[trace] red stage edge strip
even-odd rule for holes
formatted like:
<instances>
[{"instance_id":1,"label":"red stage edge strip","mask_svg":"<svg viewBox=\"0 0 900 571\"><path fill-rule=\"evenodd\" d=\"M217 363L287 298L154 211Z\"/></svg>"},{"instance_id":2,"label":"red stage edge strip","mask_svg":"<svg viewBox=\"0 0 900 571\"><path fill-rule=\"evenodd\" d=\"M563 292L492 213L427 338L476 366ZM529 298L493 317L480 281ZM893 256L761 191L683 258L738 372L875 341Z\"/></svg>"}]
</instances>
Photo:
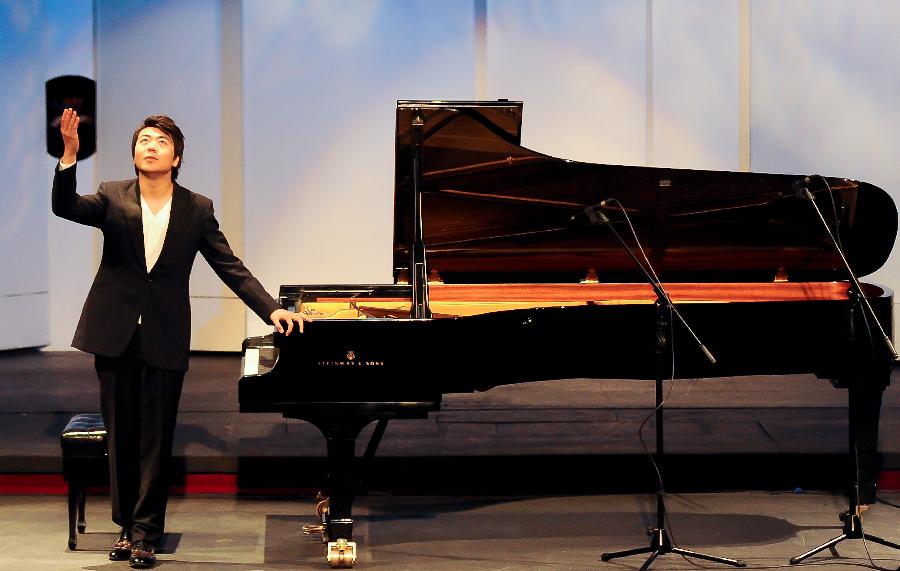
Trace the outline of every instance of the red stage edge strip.
<instances>
[{"instance_id":1,"label":"red stage edge strip","mask_svg":"<svg viewBox=\"0 0 900 571\"><path fill-rule=\"evenodd\" d=\"M218 473L207 473L203 474L186 474L183 480L171 485L170 494L174 496L209 494L234 495L269 495L273 496L312 495L316 493L317 489L298 487L238 486L238 474ZM60 473L25 474L16 473L14 474L0 474L0 495L68 495L68 485ZM109 493L109 486L92 486L87 489L90 495Z\"/></svg>"},{"instance_id":2,"label":"red stage edge strip","mask_svg":"<svg viewBox=\"0 0 900 571\"><path fill-rule=\"evenodd\" d=\"M877 485L879 490L890 491L900 491L900 470L883 470L880 475Z\"/></svg>"},{"instance_id":3,"label":"red stage edge strip","mask_svg":"<svg viewBox=\"0 0 900 571\"><path fill-rule=\"evenodd\" d=\"M68 491L68 486L62 475L58 473L51 473L47 474L0 474L0 495L66 495Z\"/></svg>"},{"instance_id":4,"label":"red stage edge strip","mask_svg":"<svg viewBox=\"0 0 900 571\"><path fill-rule=\"evenodd\" d=\"M217 473L186 474L183 482L171 486L171 494L177 496L201 494L242 495L269 495L273 496L314 494L316 490L302 487L239 487L237 474ZM0 474L0 495L67 495L68 486L62 475L57 473L37 474ZM900 470L883 470L878 481L878 489L884 491L900 491ZM108 486L89 487L89 494L109 494Z\"/></svg>"},{"instance_id":5,"label":"red stage edge strip","mask_svg":"<svg viewBox=\"0 0 900 571\"><path fill-rule=\"evenodd\" d=\"M239 493L238 484L238 478L237 474L213 473L207 474L186 474L183 483L178 483L170 487L170 495L217 494L233 495Z\"/></svg>"}]
</instances>

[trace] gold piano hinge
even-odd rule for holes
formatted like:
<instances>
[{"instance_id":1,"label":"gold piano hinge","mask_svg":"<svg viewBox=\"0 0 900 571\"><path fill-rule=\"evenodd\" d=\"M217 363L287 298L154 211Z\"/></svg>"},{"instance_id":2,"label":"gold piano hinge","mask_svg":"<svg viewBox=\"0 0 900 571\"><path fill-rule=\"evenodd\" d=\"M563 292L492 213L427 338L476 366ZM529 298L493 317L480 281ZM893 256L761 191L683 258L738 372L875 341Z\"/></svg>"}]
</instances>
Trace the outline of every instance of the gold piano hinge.
<instances>
[{"instance_id":1,"label":"gold piano hinge","mask_svg":"<svg viewBox=\"0 0 900 571\"><path fill-rule=\"evenodd\" d=\"M789 282L787 271L784 267L779 267L776 273L773 281L777 283L782 282Z\"/></svg>"},{"instance_id":2,"label":"gold piano hinge","mask_svg":"<svg viewBox=\"0 0 900 571\"><path fill-rule=\"evenodd\" d=\"M402 269L398 275L396 282L398 284L409 284L409 274L408 269Z\"/></svg>"},{"instance_id":3,"label":"gold piano hinge","mask_svg":"<svg viewBox=\"0 0 900 571\"><path fill-rule=\"evenodd\" d=\"M597 273L594 268L590 268L584 278L580 280L580 283L585 284L595 284L599 283L599 278Z\"/></svg>"},{"instance_id":4,"label":"gold piano hinge","mask_svg":"<svg viewBox=\"0 0 900 571\"><path fill-rule=\"evenodd\" d=\"M443 283L443 280L440 275L437 269L431 269L429 273L428 280L429 283Z\"/></svg>"}]
</instances>

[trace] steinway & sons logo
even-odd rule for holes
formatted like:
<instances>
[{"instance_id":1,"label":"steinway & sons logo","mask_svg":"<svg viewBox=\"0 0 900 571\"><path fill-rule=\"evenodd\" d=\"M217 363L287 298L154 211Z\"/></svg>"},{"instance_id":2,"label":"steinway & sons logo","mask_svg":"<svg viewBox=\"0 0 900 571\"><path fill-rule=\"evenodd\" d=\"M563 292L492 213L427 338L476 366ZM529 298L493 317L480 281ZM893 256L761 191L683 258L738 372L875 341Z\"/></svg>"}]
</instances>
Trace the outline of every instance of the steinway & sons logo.
<instances>
[{"instance_id":1,"label":"steinway & sons logo","mask_svg":"<svg viewBox=\"0 0 900 571\"><path fill-rule=\"evenodd\" d=\"M359 359L353 349L347 351L344 360L327 360L319 361L317 364L322 367L384 367L384 361L378 361Z\"/></svg>"}]
</instances>

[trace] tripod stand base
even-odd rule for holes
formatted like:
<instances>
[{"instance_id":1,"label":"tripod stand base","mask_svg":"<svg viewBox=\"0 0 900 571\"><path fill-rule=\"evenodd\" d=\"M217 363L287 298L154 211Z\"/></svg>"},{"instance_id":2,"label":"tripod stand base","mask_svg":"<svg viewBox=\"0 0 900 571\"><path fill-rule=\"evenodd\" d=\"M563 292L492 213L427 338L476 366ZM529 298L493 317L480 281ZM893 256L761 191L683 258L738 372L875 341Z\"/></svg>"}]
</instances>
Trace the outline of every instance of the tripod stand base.
<instances>
[{"instance_id":1,"label":"tripod stand base","mask_svg":"<svg viewBox=\"0 0 900 571\"><path fill-rule=\"evenodd\" d=\"M651 536L651 543L649 547L639 548L601 554L601 561L608 561L617 558L646 553L650 553L649 557L639 570L646 571L658 556L673 553L684 556L731 565L737 567L745 567L747 562L699 553L673 546L670 541L666 530L662 528L653 528L648 531Z\"/></svg>"},{"instance_id":2,"label":"tripod stand base","mask_svg":"<svg viewBox=\"0 0 900 571\"><path fill-rule=\"evenodd\" d=\"M896 544L874 535L864 533L859 514L852 511L843 518L844 524L842 534L808 551L789 560L790 564L796 564L847 539L862 539L891 548L900 550L900 544Z\"/></svg>"}]
</instances>

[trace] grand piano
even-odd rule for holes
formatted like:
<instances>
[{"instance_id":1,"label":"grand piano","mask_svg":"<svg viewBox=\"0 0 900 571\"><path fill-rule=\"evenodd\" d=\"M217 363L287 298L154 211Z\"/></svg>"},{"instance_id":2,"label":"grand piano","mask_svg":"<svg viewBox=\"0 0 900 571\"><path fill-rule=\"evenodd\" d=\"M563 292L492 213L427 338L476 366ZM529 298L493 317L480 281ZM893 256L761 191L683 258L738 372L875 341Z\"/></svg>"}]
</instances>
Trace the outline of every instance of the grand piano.
<instances>
[{"instance_id":1,"label":"grand piano","mask_svg":"<svg viewBox=\"0 0 900 571\"><path fill-rule=\"evenodd\" d=\"M486 391L498 385L565 378L658 379L656 324L660 299L609 227L617 230L635 249L635 234L678 311L716 359L712 364L680 321L670 326L676 366L665 377L689 378L811 373L849 390L850 425L861 452L860 488L874 500L875 462L881 394L889 382L893 356L878 329L892 333L892 291L874 284L861 284L864 301L851 283L844 262L809 200L797 194L798 179L808 186L853 269L860 277L879 269L891 253L897 230L897 209L888 193L869 183L838 178L593 164L557 158L520 146L523 103L503 100L490 102L398 101L396 112L393 284L282 285L281 305L314 318L302 335L254 337L244 340L239 395L241 412L274 412L313 423L326 436L329 466L328 497L318 505L319 525L311 528L328 543L327 558L332 567L351 567L356 558L352 512L355 495L355 440L365 426L378 422L365 455L373 455L389 419L422 418L439 409L443 393ZM603 210L608 224L586 224L589 207Z\"/></svg>"}]
</instances>

